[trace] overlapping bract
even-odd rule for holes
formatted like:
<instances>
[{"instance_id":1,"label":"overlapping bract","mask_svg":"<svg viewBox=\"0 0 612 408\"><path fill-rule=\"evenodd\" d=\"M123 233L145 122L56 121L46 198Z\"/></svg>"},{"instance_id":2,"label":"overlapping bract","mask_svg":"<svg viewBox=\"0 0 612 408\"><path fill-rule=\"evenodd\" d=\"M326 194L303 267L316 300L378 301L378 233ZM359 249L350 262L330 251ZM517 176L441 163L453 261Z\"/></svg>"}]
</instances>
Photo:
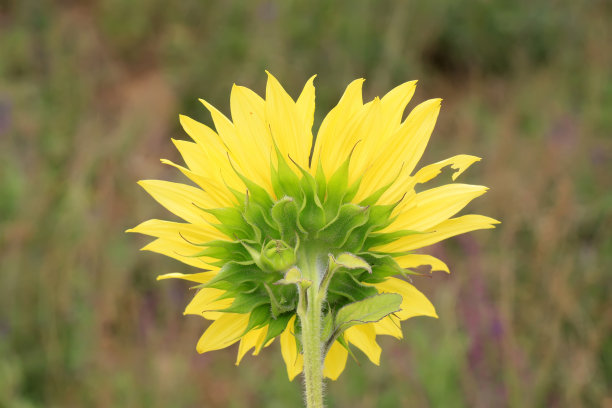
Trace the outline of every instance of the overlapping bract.
<instances>
[{"instance_id":1,"label":"overlapping bract","mask_svg":"<svg viewBox=\"0 0 612 408\"><path fill-rule=\"evenodd\" d=\"M139 183L161 204L187 222L149 220L130 230L157 238L144 248L210 271L191 274L168 274L159 278L180 278L198 283L199 290L184 312L214 320L197 344L198 352L220 349L240 341L236 364L252 348L255 355L278 336L290 379L302 371L298 325L296 319L297 295L295 285L278 284L300 255L299 249L309 245L336 257L348 252L366 263L368 267L340 268L328 285L326 314L333 321L339 309L381 293L396 293L402 296L400 310L379 320L347 327L330 345L324 364L324 375L335 380L344 369L351 344L360 349L377 365L381 351L376 341L377 334L402 338L399 321L418 315L437 317L433 306L412 284L391 276L405 274L405 269L425 265L448 272L448 267L438 259L411 251L462 233L492 227L498 221L479 215L454 216L476 197L487 191L485 187L453 183L416 193L415 186L435 178L446 165L455 170L453 181L479 158L463 154L413 171L427 144L439 112L440 100L429 100L415 107L404 121L401 117L414 91L415 81L398 86L382 98L363 104L361 94L362 79L350 83L337 106L323 120L309 161L313 138L312 131L315 102L313 78L308 81L296 102L288 95L274 77L269 74L265 100L245 87L233 86L231 97L231 121L205 101L217 131L182 115L181 123L194 142L174 141L188 167L162 161L176 167L199 187L150 179Z\"/></svg>"}]
</instances>

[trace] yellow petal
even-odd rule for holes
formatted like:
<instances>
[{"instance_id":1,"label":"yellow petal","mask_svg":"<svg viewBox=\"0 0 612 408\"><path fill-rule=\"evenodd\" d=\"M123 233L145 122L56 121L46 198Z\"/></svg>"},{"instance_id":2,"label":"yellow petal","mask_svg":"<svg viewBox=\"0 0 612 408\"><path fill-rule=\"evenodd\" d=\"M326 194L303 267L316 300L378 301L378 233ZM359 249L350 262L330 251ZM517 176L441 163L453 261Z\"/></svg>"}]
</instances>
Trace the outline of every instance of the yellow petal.
<instances>
[{"instance_id":1,"label":"yellow petal","mask_svg":"<svg viewBox=\"0 0 612 408\"><path fill-rule=\"evenodd\" d=\"M412 184L408 182L411 173L423 154L435 125L439 113L441 99L433 99L424 102L413 109L407 118L388 141L367 170L364 174L358 198L364 198L383 186L397 178L394 184L381 196L381 204L389 204L397 202Z\"/></svg>"},{"instance_id":2,"label":"yellow petal","mask_svg":"<svg viewBox=\"0 0 612 408\"><path fill-rule=\"evenodd\" d=\"M181 223L162 220L152 219L144 222L133 228L125 232L132 232L180 242L190 242L201 243L213 240L223 239L227 239L226 236L211 226L206 224L196 225L185 223Z\"/></svg>"},{"instance_id":3,"label":"yellow petal","mask_svg":"<svg viewBox=\"0 0 612 408\"><path fill-rule=\"evenodd\" d=\"M402 296L401 310L395 314L399 319L404 320L416 316L428 316L436 318L438 317L434 307L424 294L417 290L414 286L407 282L396 278L387 278L386 281L374 285L380 293L396 293Z\"/></svg>"},{"instance_id":4,"label":"yellow petal","mask_svg":"<svg viewBox=\"0 0 612 408\"><path fill-rule=\"evenodd\" d=\"M207 194L202 190L198 188L183 184L159 180L143 180L138 182L154 199L171 212L176 215L193 224L205 224L208 222L215 222L216 218L210 214L201 210L200 208L217 208L216 202Z\"/></svg>"},{"instance_id":5,"label":"yellow petal","mask_svg":"<svg viewBox=\"0 0 612 408\"><path fill-rule=\"evenodd\" d=\"M252 348L256 347L259 341L260 337L264 336L267 331L267 325L257 329L251 330L242 337L240 343L236 361L235 365L238 366L241 360L246 353Z\"/></svg>"},{"instance_id":6,"label":"yellow petal","mask_svg":"<svg viewBox=\"0 0 612 408\"><path fill-rule=\"evenodd\" d=\"M463 154L461 155L457 155L439 162L428 165L420 169L415 175L416 183L424 183L432 179L441 173L441 169L449 165L455 170L452 175L452 180L454 181L466 170L474 163L481 160L479 157Z\"/></svg>"},{"instance_id":7,"label":"yellow petal","mask_svg":"<svg viewBox=\"0 0 612 408\"><path fill-rule=\"evenodd\" d=\"M342 162L347 157L351 150L355 147L351 161L349 179L349 183L352 183L362 176L366 170L370 168L374 158L373 153L379 149L378 142L380 141L377 129L382 120L381 113L381 102L378 97L364 106L363 112L355 116L355 120L348 126L347 134L342 135L344 142L339 145L341 149L334 153Z\"/></svg>"},{"instance_id":8,"label":"yellow petal","mask_svg":"<svg viewBox=\"0 0 612 408\"><path fill-rule=\"evenodd\" d=\"M330 111L323 121L318 132L313 153L313 167L315 169L320 160L326 175L330 176L338 167L343 162L346 157L333 156L330 152L339 150L335 147L342 142L340 135L345 132L354 115L363 108L362 93L362 86L365 79L357 79L349 84L340 100L335 108ZM344 153L348 154L350 150Z\"/></svg>"},{"instance_id":9,"label":"yellow petal","mask_svg":"<svg viewBox=\"0 0 612 408\"><path fill-rule=\"evenodd\" d=\"M431 229L430 231L422 234L416 234L403 237L391 243L375 247L376 251L391 252L408 251L428 246L448 238L475 230L495 228L494 225L500 223L497 220L480 215L475 215L471 214L454 218L444 221Z\"/></svg>"},{"instance_id":10,"label":"yellow petal","mask_svg":"<svg viewBox=\"0 0 612 408\"><path fill-rule=\"evenodd\" d=\"M485 193L489 188L481 186L462 184L450 184L423 191L417 194L414 199L414 205L407 210L399 214L394 221L385 231L407 230L420 231L424 231L434 226L451 217L461 210L473 199Z\"/></svg>"},{"instance_id":11,"label":"yellow petal","mask_svg":"<svg viewBox=\"0 0 612 408\"><path fill-rule=\"evenodd\" d=\"M396 135L389 143L398 142L397 148L401 153L406 154L402 158L405 163L404 169L407 173L411 173L423 154L435 125L440 110L441 98L428 100L422 103L413 109L402 126L398 131ZM407 143L404 143L404 138L406 138Z\"/></svg>"},{"instance_id":12,"label":"yellow petal","mask_svg":"<svg viewBox=\"0 0 612 408\"><path fill-rule=\"evenodd\" d=\"M265 339L269 328L268 324L261 329L265 329L264 330L260 332L256 342L255 347L253 354L254 356L258 355L262 348L267 347L272 344L275 338L270 339L267 343L264 344Z\"/></svg>"},{"instance_id":13,"label":"yellow petal","mask_svg":"<svg viewBox=\"0 0 612 408\"><path fill-rule=\"evenodd\" d=\"M240 166L250 179L267 189L271 191L270 170L270 159L273 148L272 138L265 121L265 101L258 95L246 87L233 85L231 95L230 104L233 122L239 140L240 146L229 145L231 149L240 152Z\"/></svg>"},{"instance_id":14,"label":"yellow petal","mask_svg":"<svg viewBox=\"0 0 612 408\"><path fill-rule=\"evenodd\" d=\"M140 250L158 253L178 260L188 265L203 269L212 269L211 263L218 261L217 259L208 257L194 257L194 255L201 251L201 249L185 242L170 240L162 238L158 238L145 246Z\"/></svg>"},{"instance_id":15,"label":"yellow petal","mask_svg":"<svg viewBox=\"0 0 612 408\"><path fill-rule=\"evenodd\" d=\"M229 191L226 185L220 183L215 179L206 177L201 174L196 173L182 166L178 165L167 159L161 159L162 163L172 166L178 169L186 176L194 182L207 193L215 204L213 208L227 207L234 206L238 203L235 196Z\"/></svg>"},{"instance_id":16,"label":"yellow petal","mask_svg":"<svg viewBox=\"0 0 612 408\"><path fill-rule=\"evenodd\" d=\"M325 358L324 362L323 375L328 378L332 380L336 380L343 371L346 365L347 358L348 352L339 342L335 341L330 348Z\"/></svg>"},{"instance_id":17,"label":"yellow petal","mask_svg":"<svg viewBox=\"0 0 612 408\"><path fill-rule=\"evenodd\" d=\"M406 269L411 268L415 268L424 265L431 265L431 271L442 271L450 273L448 266L442 261L432 256L423 254L409 254L398 257L395 259L399 266Z\"/></svg>"},{"instance_id":18,"label":"yellow petal","mask_svg":"<svg viewBox=\"0 0 612 408\"><path fill-rule=\"evenodd\" d=\"M201 288L184 310L184 315L198 315L213 320L217 319L220 315L226 313L216 312L214 311L222 310L230 306L234 300L233 298L229 298L218 300L219 297L223 295L226 291L214 288Z\"/></svg>"},{"instance_id":19,"label":"yellow petal","mask_svg":"<svg viewBox=\"0 0 612 408\"><path fill-rule=\"evenodd\" d=\"M401 329L400 320L397 316L389 315L381 320L372 324L374 327L377 335L387 335L392 336L398 339L403 339L403 334Z\"/></svg>"},{"instance_id":20,"label":"yellow petal","mask_svg":"<svg viewBox=\"0 0 612 408\"><path fill-rule=\"evenodd\" d=\"M287 327L280 336L281 352L283 358L287 368L287 373L290 381L303 371L303 355L298 353L296 341L294 333L294 329L295 315L289 320Z\"/></svg>"},{"instance_id":21,"label":"yellow petal","mask_svg":"<svg viewBox=\"0 0 612 408\"><path fill-rule=\"evenodd\" d=\"M311 143L311 132L303 122L303 116L299 114L296 104L283 88L273 75L268 72L268 79L266 89L265 114L267 122L277 145L284 157L288 155L302 167L307 169Z\"/></svg>"},{"instance_id":22,"label":"yellow petal","mask_svg":"<svg viewBox=\"0 0 612 408\"><path fill-rule=\"evenodd\" d=\"M215 107L203 99L198 99L210 112L215 128L223 143L227 147L231 154L237 154L231 147L239 146L239 140L233 123Z\"/></svg>"},{"instance_id":23,"label":"yellow petal","mask_svg":"<svg viewBox=\"0 0 612 408\"><path fill-rule=\"evenodd\" d=\"M369 323L353 326L345 331L345 336L346 340L360 349L374 364L379 365L380 361L381 348L376 341L376 333L373 325Z\"/></svg>"},{"instance_id":24,"label":"yellow petal","mask_svg":"<svg viewBox=\"0 0 612 408\"><path fill-rule=\"evenodd\" d=\"M232 168L228 156L229 152L218 134L205 125L186 116L180 114L180 122L183 128L198 145L204 154L201 160L202 164L200 167L206 167L206 171L203 174L216 180L220 183L225 183L229 186L235 189L241 189L243 184Z\"/></svg>"},{"instance_id":25,"label":"yellow petal","mask_svg":"<svg viewBox=\"0 0 612 408\"><path fill-rule=\"evenodd\" d=\"M312 146L312 134L311 130L313 125L315 108L315 93L314 80L317 75L313 75L307 82L296 102L296 107L298 115L301 118L304 128L311 132L309 133L310 143L308 147L309 153Z\"/></svg>"},{"instance_id":26,"label":"yellow petal","mask_svg":"<svg viewBox=\"0 0 612 408\"><path fill-rule=\"evenodd\" d=\"M203 284L209 282L212 278L218 274L218 267L216 270L208 271L197 273L190 274L176 273L170 273L162 275L157 276L157 280L174 279L181 279Z\"/></svg>"},{"instance_id":27,"label":"yellow petal","mask_svg":"<svg viewBox=\"0 0 612 408\"><path fill-rule=\"evenodd\" d=\"M172 139L172 141L181 155L187 166L191 170L196 173L203 174L207 174L210 170L205 160L206 156L206 153L203 148L196 143L183 140Z\"/></svg>"},{"instance_id":28,"label":"yellow petal","mask_svg":"<svg viewBox=\"0 0 612 408\"><path fill-rule=\"evenodd\" d=\"M197 344L197 349L198 353L204 353L209 351L222 349L231 345L238 341L247 326L250 314L245 314L225 313L212 323L200 338Z\"/></svg>"},{"instance_id":29,"label":"yellow petal","mask_svg":"<svg viewBox=\"0 0 612 408\"><path fill-rule=\"evenodd\" d=\"M412 81L401 84L390 91L381 99L382 120L380 133L383 139L384 140L392 134L396 127L400 125L405 108L411 99L415 91L417 81Z\"/></svg>"}]
</instances>

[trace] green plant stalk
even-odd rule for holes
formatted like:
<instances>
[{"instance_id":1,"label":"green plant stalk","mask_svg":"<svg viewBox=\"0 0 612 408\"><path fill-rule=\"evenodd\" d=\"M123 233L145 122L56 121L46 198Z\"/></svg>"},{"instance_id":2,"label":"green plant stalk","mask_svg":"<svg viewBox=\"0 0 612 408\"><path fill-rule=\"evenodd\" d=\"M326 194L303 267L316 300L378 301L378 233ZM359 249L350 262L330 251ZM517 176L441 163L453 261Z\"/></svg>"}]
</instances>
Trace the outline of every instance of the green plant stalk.
<instances>
[{"instance_id":1,"label":"green plant stalk","mask_svg":"<svg viewBox=\"0 0 612 408\"><path fill-rule=\"evenodd\" d=\"M318 264L320 260L316 256L310 258L309 261L302 265L302 271L304 278L312 282L311 286L306 290L300 290L301 301L298 309L301 325L304 366L305 394L307 408L323 408L323 346L321 338L322 306L324 299L324 294L319 293L321 275L321 269Z\"/></svg>"}]
</instances>

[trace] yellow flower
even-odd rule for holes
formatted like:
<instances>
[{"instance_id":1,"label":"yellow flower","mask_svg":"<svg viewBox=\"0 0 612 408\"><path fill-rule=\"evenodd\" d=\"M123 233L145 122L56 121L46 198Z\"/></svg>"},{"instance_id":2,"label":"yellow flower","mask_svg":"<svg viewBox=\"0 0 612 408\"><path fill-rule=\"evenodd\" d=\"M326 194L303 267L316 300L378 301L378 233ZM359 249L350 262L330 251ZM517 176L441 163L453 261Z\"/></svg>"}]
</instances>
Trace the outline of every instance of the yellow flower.
<instances>
[{"instance_id":1,"label":"yellow flower","mask_svg":"<svg viewBox=\"0 0 612 408\"><path fill-rule=\"evenodd\" d=\"M323 287L321 342L326 343L323 375L335 380L344 369L351 345L357 347L374 363L379 365L381 350L375 337L386 334L401 339L400 321L416 316L438 317L430 301L410 283L393 275L406 275L407 269L429 264L433 270L450 271L438 258L410 252L456 235L480 229L492 228L498 221L481 215L454 216L473 199L485 193L487 187L455 183L416 192L415 188L439 175L443 167L452 166L454 180L479 158L463 154L414 170L429 140L440 109L440 98L418 104L403 122L402 115L415 90L416 81L404 83L382 97L363 104L361 91L363 80L353 80L335 108L326 115L314 139L312 130L315 107L314 76L308 81L295 102L269 73L265 99L245 87L234 86L230 95L231 120L202 99L211 114L216 131L183 115L179 120L193 141L173 140L187 167L162 159L188 177L196 186L149 179L139 183L152 197L185 222L149 220L130 230L157 238L143 249L167 255L206 272L162 275L158 279L179 278L197 283L198 290L184 314L196 314L213 321L197 343L198 353L225 348L240 341L236 365L251 348L255 356L278 337L290 380L303 370L299 301L302 291ZM315 272L307 274L308 265L315 264Z\"/></svg>"}]
</instances>

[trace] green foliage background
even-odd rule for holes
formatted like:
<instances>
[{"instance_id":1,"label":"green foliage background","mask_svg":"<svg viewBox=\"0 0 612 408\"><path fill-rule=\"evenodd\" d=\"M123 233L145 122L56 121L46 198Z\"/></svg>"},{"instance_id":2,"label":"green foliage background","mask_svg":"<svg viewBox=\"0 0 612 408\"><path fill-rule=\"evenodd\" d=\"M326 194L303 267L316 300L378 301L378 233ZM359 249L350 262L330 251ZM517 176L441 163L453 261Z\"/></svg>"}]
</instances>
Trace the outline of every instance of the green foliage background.
<instances>
[{"instance_id":1,"label":"green foliage background","mask_svg":"<svg viewBox=\"0 0 612 408\"><path fill-rule=\"evenodd\" d=\"M268 68L295 97L310 74L317 73L317 120L334 105L350 79L366 77L365 96L369 99L406 80L420 79L414 103L433 97L444 97L442 115L422 164L464 152L484 157L463 179L492 187L489 193L470 206L470 210L503 220L498 229L469 234L430 249L449 264L454 273L415 281L437 306L440 320L417 318L406 323L402 342L383 337L382 366L376 367L361 356L361 367L351 361L341 378L328 386L329 407L565 407L612 406L612 279L612 4L607 1L336 1L221 1L101 0L97 1L5 0L0 3L0 407L287 407L301 404L301 381L288 382L277 345L235 367L236 348L199 356L194 346L206 323L202 319L180 315L189 298L186 284L154 281L157 274L190 269L156 254L137 252L147 238L125 235L123 231L150 217L169 218L135 183L142 178L182 179L157 160L162 157L179 160L169 138L186 138L177 121L180 112L211 123L197 97L204 97L227 113L232 82L263 92Z\"/></svg>"}]
</instances>

